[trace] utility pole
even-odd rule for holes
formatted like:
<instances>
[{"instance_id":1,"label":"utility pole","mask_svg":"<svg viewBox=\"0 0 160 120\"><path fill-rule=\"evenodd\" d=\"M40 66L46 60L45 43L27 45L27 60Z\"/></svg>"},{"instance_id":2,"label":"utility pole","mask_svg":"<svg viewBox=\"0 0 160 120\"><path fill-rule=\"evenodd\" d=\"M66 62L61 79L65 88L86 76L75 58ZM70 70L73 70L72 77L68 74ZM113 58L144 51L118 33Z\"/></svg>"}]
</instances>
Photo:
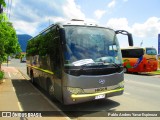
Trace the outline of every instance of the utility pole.
<instances>
[{"instance_id":1,"label":"utility pole","mask_svg":"<svg viewBox=\"0 0 160 120\"><path fill-rule=\"evenodd\" d=\"M140 47L142 47L143 43L143 39L140 44Z\"/></svg>"},{"instance_id":2,"label":"utility pole","mask_svg":"<svg viewBox=\"0 0 160 120\"><path fill-rule=\"evenodd\" d=\"M0 14L3 13L3 9L1 3L0 6Z\"/></svg>"}]
</instances>

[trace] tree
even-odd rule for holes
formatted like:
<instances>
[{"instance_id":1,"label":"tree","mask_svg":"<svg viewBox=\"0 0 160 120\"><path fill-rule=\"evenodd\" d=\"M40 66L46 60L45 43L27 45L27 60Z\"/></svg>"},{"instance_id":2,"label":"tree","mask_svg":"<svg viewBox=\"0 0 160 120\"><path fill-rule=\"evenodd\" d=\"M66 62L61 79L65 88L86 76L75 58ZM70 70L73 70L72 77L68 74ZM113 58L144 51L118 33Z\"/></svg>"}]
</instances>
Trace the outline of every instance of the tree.
<instances>
[{"instance_id":1,"label":"tree","mask_svg":"<svg viewBox=\"0 0 160 120\"><path fill-rule=\"evenodd\" d=\"M21 51L17 36L16 37L16 32L12 25L12 23L10 23L7 19L6 15L3 13L1 13L0 16L0 72L1 70L1 65L4 60L5 60L5 56L7 56L11 54L20 52ZM5 4L4 0L0 0L0 4L4 6L5 6Z\"/></svg>"},{"instance_id":2,"label":"tree","mask_svg":"<svg viewBox=\"0 0 160 120\"><path fill-rule=\"evenodd\" d=\"M0 13L4 12L3 11L3 7L7 6L6 5L5 0L0 0Z\"/></svg>"},{"instance_id":3,"label":"tree","mask_svg":"<svg viewBox=\"0 0 160 120\"><path fill-rule=\"evenodd\" d=\"M1 4L4 8L6 5L5 0L0 0L0 6Z\"/></svg>"}]
</instances>

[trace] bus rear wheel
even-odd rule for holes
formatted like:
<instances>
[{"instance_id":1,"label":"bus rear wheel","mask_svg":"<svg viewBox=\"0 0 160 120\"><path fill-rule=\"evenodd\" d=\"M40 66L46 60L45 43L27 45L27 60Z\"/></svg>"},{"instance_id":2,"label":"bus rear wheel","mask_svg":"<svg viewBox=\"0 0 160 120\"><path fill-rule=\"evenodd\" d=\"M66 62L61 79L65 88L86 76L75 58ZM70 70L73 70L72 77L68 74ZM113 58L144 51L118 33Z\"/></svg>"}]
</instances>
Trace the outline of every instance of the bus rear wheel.
<instances>
[{"instance_id":1,"label":"bus rear wheel","mask_svg":"<svg viewBox=\"0 0 160 120\"><path fill-rule=\"evenodd\" d=\"M127 73L128 71L126 67L123 68L124 73Z\"/></svg>"},{"instance_id":2,"label":"bus rear wheel","mask_svg":"<svg viewBox=\"0 0 160 120\"><path fill-rule=\"evenodd\" d=\"M33 74L32 72L30 76L32 84L34 84L35 83Z\"/></svg>"},{"instance_id":3,"label":"bus rear wheel","mask_svg":"<svg viewBox=\"0 0 160 120\"><path fill-rule=\"evenodd\" d=\"M49 95L49 97L53 98L54 96L54 86L51 81L52 80L48 80L47 85L47 91Z\"/></svg>"}]
</instances>

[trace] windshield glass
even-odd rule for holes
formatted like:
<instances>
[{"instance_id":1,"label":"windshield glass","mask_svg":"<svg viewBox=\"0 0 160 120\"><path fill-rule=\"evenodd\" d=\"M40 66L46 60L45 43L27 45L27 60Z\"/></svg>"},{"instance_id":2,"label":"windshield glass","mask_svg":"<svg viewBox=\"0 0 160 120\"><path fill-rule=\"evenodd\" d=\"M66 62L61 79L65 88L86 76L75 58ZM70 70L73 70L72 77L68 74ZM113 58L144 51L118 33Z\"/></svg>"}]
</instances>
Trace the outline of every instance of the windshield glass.
<instances>
[{"instance_id":1,"label":"windshield glass","mask_svg":"<svg viewBox=\"0 0 160 120\"><path fill-rule=\"evenodd\" d=\"M120 49L117 39L117 38L114 31L106 28L91 27L75 26L65 26L65 34L66 42L64 54L65 64L65 66L82 66L86 65L90 66L101 65L107 65L112 63L121 64L122 64L122 61Z\"/></svg>"},{"instance_id":2,"label":"windshield glass","mask_svg":"<svg viewBox=\"0 0 160 120\"><path fill-rule=\"evenodd\" d=\"M157 52L155 48L146 48L146 54L151 55L157 55Z\"/></svg>"}]
</instances>

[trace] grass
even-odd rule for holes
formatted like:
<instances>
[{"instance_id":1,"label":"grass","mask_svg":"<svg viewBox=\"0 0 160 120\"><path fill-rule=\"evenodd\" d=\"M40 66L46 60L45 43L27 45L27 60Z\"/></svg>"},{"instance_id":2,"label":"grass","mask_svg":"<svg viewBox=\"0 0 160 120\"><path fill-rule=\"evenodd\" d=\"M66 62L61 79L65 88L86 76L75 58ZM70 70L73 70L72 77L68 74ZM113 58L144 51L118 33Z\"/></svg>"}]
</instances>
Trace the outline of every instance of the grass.
<instances>
[{"instance_id":1,"label":"grass","mask_svg":"<svg viewBox=\"0 0 160 120\"><path fill-rule=\"evenodd\" d=\"M4 77L4 72L2 71L0 71L0 79L1 81Z\"/></svg>"},{"instance_id":2,"label":"grass","mask_svg":"<svg viewBox=\"0 0 160 120\"><path fill-rule=\"evenodd\" d=\"M150 72L151 74L155 74L156 76L156 74L159 75L160 75L160 70L156 70L158 71Z\"/></svg>"}]
</instances>

